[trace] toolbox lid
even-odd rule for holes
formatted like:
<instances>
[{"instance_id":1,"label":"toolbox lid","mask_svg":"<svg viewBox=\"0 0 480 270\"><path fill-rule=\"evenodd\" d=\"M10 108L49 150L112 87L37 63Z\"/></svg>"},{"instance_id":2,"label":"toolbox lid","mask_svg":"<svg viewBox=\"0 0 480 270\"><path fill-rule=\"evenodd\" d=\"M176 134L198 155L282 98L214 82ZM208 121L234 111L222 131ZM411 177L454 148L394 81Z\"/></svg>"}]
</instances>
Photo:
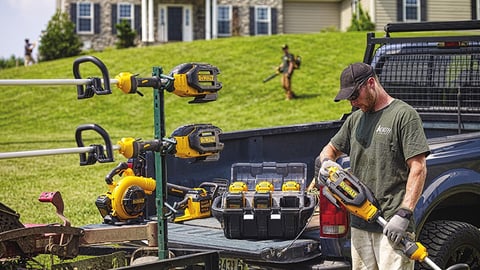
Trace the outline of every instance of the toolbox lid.
<instances>
[{"instance_id":1,"label":"toolbox lid","mask_svg":"<svg viewBox=\"0 0 480 270\"><path fill-rule=\"evenodd\" d=\"M272 182L275 191L281 191L283 184L289 181L296 181L300 186L301 191L304 191L306 187L307 169L307 165L304 163L286 163L265 162L261 163L236 163L231 166L231 183L238 181L246 182L249 191L253 191L258 183L265 181Z\"/></svg>"}]
</instances>

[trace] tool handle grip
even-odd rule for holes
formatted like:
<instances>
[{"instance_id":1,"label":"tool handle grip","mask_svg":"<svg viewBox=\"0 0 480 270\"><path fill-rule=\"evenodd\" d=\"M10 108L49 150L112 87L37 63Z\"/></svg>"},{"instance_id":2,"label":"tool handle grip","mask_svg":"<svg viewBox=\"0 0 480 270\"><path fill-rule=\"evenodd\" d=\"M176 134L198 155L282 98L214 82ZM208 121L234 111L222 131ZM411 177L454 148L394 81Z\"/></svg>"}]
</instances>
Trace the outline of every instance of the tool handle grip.
<instances>
[{"instance_id":1,"label":"tool handle grip","mask_svg":"<svg viewBox=\"0 0 480 270\"><path fill-rule=\"evenodd\" d=\"M91 98L94 94L101 95L111 94L109 74L108 70L103 62L99 59L93 56L84 56L76 59L73 63L73 74L76 79L81 79L80 68L80 64L87 62L91 62L99 68L102 74L104 85L102 89L101 80L98 78L91 78L91 83L85 87L85 89L83 85L77 85L77 95L78 99Z\"/></svg>"},{"instance_id":2,"label":"tool handle grip","mask_svg":"<svg viewBox=\"0 0 480 270\"><path fill-rule=\"evenodd\" d=\"M83 136L82 137L83 132L88 130L92 130L100 134L104 141L106 150L106 156L102 145L94 145L94 150L90 152L88 157L86 153L80 153L80 166L87 165L92 165L97 161L101 163L109 162L113 162L114 160L112 143L108 134L107 131L100 126L96 124L86 124L78 127L75 134L76 141L78 147L84 147Z\"/></svg>"}]
</instances>

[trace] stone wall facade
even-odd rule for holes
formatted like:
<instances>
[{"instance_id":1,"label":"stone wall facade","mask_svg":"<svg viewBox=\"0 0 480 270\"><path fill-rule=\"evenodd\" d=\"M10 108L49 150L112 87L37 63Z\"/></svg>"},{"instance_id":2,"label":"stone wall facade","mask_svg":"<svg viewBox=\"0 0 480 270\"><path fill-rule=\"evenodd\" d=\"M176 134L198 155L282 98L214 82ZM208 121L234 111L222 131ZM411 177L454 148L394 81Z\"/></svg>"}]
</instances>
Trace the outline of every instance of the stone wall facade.
<instances>
[{"instance_id":1,"label":"stone wall facade","mask_svg":"<svg viewBox=\"0 0 480 270\"><path fill-rule=\"evenodd\" d=\"M268 6L277 10L276 14L277 16L277 33L283 33L283 0L217 0L217 5L230 5L238 8L238 15L233 14L232 33L233 36L246 36L250 35L249 29L250 21L250 7L257 6ZM238 18L238 23L237 21L235 18Z\"/></svg>"},{"instance_id":2,"label":"stone wall facade","mask_svg":"<svg viewBox=\"0 0 480 270\"><path fill-rule=\"evenodd\" d=\"M90 3L99 7L100 18L97 18L99 24L97 33L90 34L80 33L79 36L84 45L84 50L90 50L101 51L108 47L114 46L118 39L112 30L116 26L112 24L112 4L125 3L130 3L141 7L142 0L64 0L61 9L72 17L71 13L71 4L86 2ZM277 33L283 33L283 23L282 0L217 0L217 5L231 5L237 12L232 19L232 36L246 36L250 35L249 27L250 23L250 8L254 6L268 6L277 10L276 15L277 29ZM158 22L158 5L192 5L193 40L205 39L205 23L206 19L205 4L205 0L163 0L165 1L154 0L154 43L157 43L159 39L157 30ZM141 45L141 29L137 29L137 33L136 44ZM140 17L135 19L141 20Z\"/></svg>"}]
</instances>

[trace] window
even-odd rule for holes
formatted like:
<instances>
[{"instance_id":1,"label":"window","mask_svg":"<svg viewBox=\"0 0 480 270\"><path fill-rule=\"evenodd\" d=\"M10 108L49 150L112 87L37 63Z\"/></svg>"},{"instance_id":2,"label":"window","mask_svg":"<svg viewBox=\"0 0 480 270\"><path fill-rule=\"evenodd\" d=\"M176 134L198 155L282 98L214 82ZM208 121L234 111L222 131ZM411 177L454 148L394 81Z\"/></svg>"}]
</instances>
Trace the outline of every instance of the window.
<instances>
[{"instance_id":1,"label":"window","mask_svg":"<svg viewBox=\"0 0 480 270\"><path fill-rule=\"evenodd\" d=\"M267 35L271 34L270 17L270 8L268 7L258 6L256 7L255 8L255 34L258 35Z\"/></svg>"},{"instance_id":2,"label":"window","mask_svg":"<svg viewBox=\"0 0 480 270\"><path fill-rule=\"evenodd\" d=\"M231 6L225 6L219 5L218 8L218 36L231 36L232 33L231 28L232 14L232 10Z\"/></svg>"},{"instance_id":3,"label":"window","mask_svg":"<svg viewBox=\"0 0 480 270\"><path fill-rule=\"evenodd\" d=\"M407 22L413 22L420 21L420 0L404 0L404 21Z\"/></svg>"},{"instance_id":4,"label":"window","mask_svg":"<svg viewBox=\"0 0 480 270\"><path fill-rule=\"evenodd\" d=\"M80 33L87 33L92 34L93 32L93 4L89 3L81 2L83 3L78 3L77 16L77 32Z\"/></svg>"},{"instance_id":5,"label":"window","mask_svg":"<svg viewBox=\"0 0 480 270\"><path fill-rule=\"evenodd\" d=\"M133 5L131 4L124 4L120 3L118 6L118 22L116 23L120 23L123 19L123 21L127 21L132 28L134 27L133 21L134 23L133 9Z\"/></svg>"}]
</instances>

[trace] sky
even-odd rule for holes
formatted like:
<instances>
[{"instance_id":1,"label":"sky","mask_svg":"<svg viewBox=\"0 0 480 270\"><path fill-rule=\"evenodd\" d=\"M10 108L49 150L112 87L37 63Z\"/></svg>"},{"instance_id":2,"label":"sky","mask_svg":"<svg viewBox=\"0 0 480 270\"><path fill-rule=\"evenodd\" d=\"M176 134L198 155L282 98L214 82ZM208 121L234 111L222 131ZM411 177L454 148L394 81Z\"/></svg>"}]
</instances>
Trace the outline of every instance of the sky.
<instances>
[{"instance_id":1,"label":"sky","mask_svg":"<svg viewBox=\"0 0 480 270\"><path fill-rule=\"evenodd\" d=\"M31 42L37 42L37 44L42 31L46 29L48 22L55 13L56 0L0 0L0 58L10 58L12 54L18 57L23 57L24 51L25 38L29 38ZM33 52L34 57L36 58L38 51L38 45Z\"/></svg>"}]
</instances>

